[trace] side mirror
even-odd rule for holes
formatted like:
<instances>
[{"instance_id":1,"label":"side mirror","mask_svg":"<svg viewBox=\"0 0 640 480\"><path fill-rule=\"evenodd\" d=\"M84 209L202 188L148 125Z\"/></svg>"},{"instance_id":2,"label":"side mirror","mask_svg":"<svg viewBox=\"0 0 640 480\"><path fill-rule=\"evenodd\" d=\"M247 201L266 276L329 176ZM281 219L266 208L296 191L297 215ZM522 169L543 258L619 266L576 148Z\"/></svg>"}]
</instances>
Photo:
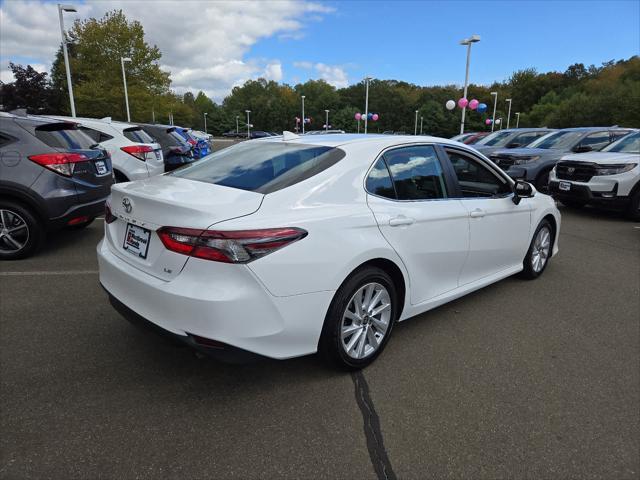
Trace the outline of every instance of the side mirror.
<instances>
[{"instance_id":1,"label":"side mirror","mask_svg":"<svg viewBox=\"0 0 640 480\"><path fill-rule=\"evenodd\" d=\"M573 151L576 153L583 153L592 151L593 149L591 146L587 145L579 145L575 147L574 147Z\"/></svg>"},{"instance_id":2,"label":"side mirror","mask_svg":"<svg viewBox=\"0 0 640 480\"><path fill-rule=\"evenodd\" d=\"M516 180L514 187L514 195L512 199L514 204L518 205L522 198L530 198L534 196L535 192L533 186L529 183L522 180Z\"/></svg>"}]
</instances>

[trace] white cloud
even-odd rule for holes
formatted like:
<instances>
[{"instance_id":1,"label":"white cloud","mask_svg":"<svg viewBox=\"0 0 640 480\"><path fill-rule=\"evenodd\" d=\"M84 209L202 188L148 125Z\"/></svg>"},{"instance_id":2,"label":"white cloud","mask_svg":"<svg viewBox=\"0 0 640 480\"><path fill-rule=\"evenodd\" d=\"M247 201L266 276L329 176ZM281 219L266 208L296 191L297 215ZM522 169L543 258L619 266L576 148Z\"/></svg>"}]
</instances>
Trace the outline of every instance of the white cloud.
<instances>
[{"instance_id":1,"label":"white cloud","mask_svg":"<svg viewBox=\"0 0 640 480\"><path fill-rule=\"evenodd\" d=\"M317 63L313 64L312 62L304 61L300 61L298 62L294 62L294 67L309 70L313 69L319 77L337 88L343 88L348 86L348 77L346 71L342 66L334 65L329 65L322 63Z\"/></svg>"},{"instance_id":2,"label":"white cloud","mask_svg":"<svg viewBox=\"0 0 640 480\"><path fill-rule=\"evenodd\" d=\"M278 60L245 58L250 48L262 39L272 37L296 39L304 36L304 22L316 21L334 10L322 4L296 0L260 1L226 1L206 2L186 0L178 4L174 1L151 1L113 0L106 2L91 0L77 6L78 14L65 13L65 22L68 27L75 18L102 17L107 10L122 9L129 20L138 20L143 25L148 43L158 45L163 54L161 67L171 72L172 87L178 91L201 90L219 100L235 86L249 79L261 76L278 81L283 78L282 65ZM56 4L42 0L27 0L22 2L6 1L0 4L0 24L1 60L19 58L42 64L49 64L61 42Z\"/></svg>"}]
</instances>

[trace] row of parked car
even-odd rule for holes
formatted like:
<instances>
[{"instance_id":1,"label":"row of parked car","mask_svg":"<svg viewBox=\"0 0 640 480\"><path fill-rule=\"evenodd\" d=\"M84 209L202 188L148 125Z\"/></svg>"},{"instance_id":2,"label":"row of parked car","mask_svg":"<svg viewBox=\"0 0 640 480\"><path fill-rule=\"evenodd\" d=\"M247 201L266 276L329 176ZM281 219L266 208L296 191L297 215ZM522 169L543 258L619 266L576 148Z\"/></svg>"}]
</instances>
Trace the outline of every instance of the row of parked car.
<instances>
[{"instance_id":1,"label":"row of parked car","mask_svg":"<svg viewBox=\"0 0 640 480\"><path fill-rule=\"evenodd\" d=\"M144 179L182 166L209 154L213 145L211 135L178 126L151 124L134 124L102 119L27 115L23 110L11 113L0 112L0 260L23 258L33 253L42 243L47 231L62 228L80 229L85 227L104 212L104 204L113 183Z\"/></svg>"},{"instance_id":2,"label":"row of parked car","mask_svg":"<svg viewBox=\"0 0 640 480\"><path fill-rule=\"evenodd\" d=\"M587 127L556 130L547 128L527 128L500 130L492 133L470 133L452 138L470 145L490 159L512 177L525 180L535 185L537 190L551 194L565 205L575 208L593 204L626 211L631 218L640 221L640 132L634 129L613 127Z\"/></svg>"}]
</instances>

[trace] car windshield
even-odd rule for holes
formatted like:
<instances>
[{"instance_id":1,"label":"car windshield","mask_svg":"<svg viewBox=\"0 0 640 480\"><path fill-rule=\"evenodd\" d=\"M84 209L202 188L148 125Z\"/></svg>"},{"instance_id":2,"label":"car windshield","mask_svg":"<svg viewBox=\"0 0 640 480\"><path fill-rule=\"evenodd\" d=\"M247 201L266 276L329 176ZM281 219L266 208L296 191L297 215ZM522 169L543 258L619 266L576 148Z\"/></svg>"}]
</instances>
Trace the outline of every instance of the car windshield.
<instances>
[{"instance_id":1,"label":"car windshield","mask_svg":"<svg viewBox=\"0 0 640 480\"><path fill-rule=\"evenodd\" d=\"M266 194L285 188L315 175L335 164L345 156L344 150L325 146L292 144L291 143L258 141L239 144L206 156L199 161L169 174L178 177L236 188Z\"/></svg>"},{"instance_id":2,"label":"car windshield","mask_svg":"<svg viewBox=\"0 0 640 480\"><path fill-rule=\"evenodd\" d=\"M601 151L608 152L631 153L640 153L640 131L623 137L617 141L611 144Z\"/></svg>"},{"instance_id":3,"label":"car windshield","mask_svg":"<svg viewBox=\"0 0 640 480\"><path fill-rule=\"evenodd\" d=\"M514 133L510 131L498 131L486 136L474 145L481 146L481 145L488 146L494 146L498 147L506 145L508 141Z\"/></svg>"},{"instance_id":4,"label":"car windshield","mask_svg":"<svg viewBox=\"0 0 640 480\"><path fill-rule=\"evenodd\" d=\"M554 149L559 149L570 150L577 140L581 138L584 133L585 132L573 130L562 131L551 133L542 137L536 141L530 144L527 148Z\"/></svg>"}]
</instances>

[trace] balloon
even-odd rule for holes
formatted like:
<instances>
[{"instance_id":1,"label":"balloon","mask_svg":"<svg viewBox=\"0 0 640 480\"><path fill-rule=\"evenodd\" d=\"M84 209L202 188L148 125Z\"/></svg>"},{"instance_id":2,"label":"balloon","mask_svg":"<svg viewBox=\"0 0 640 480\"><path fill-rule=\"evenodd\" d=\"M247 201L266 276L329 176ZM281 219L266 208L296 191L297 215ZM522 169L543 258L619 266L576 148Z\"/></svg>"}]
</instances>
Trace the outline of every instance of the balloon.
<instances>
[{"instance_id":1,"label":"balloon","mask_svg":"<svg viewBox=\"0 0 640 480\"><path fill-rule=\"evenodd\" d=\"M477 107L477 111L480 113L484 113L487 109L487 105L484 103L480 103Z\"/></svg>"},{"instance_id":2,"label":"balloon","mask_svg":"<svg viewBox=\"0 0 640 480\"><path fill-rule=\"evenodd\" d=\"M445 105L447 109L448 110L452 110L454 109L456 104L454 100L448 100Z\"/></svg>"},{"instance_id":3,"label":"balloon","mask_svg":"<svg viewBox=\"0 0 640 480\"><path fill-rule=\"evenodd\" d=\"M300 118L299 117L295 117L295 119L296 123L300 123Z\"/></svg>"},{"instance_id":4,"label":"balloon","mask_svg":"<svg viewBox=\"0 0 640 480\"><path fill-rule=\"evenodd\" d=\"M367 115L367 119L370 120L372 120L373 115L372 113L368 113Z\"/></svg>"},{"instance_id":5,"label":"balloon","mask_svg":"<svg viewBox=\"0 0 640 480\"><path fill-rule=\"evenodd\" d=\"M379 119L379 115L377 114L373 114L372 119L373 121L377 121Z\"/></svg>"},{"instance_id":6,"label":"balloon","mask_svg":"<svg viewBox=\"0 0 640 480\"><path fill-rule=\"evenodd\" d=\"M464 98L460 98L457 103L459 107L459 108L464 109L468 104L469 103L467 99L463 97Z\"/></svg>"},{"instance_id":7,"label":"balloon","mask_svg":"<svg viewBox=\"0 0 640 480\"><path fill-rule=\"evenodd\" d=\"M360 120L361 120L362 115L360 114L362 113L356 113L355 115L355 119L359 121Z\"/></svg>"},{"instance_id":8,"label":"balloon","mask_svg":"<svg viewBox=\"0 0 640 480\"><path fill-rule=\"evenodd\" d=\"M471 110L475 110L478 106L479 104L478 100L474 99L472 99L469 103L469 107Z\"/></svg>"},{"instance_id":9,"label":"balloon","mask_svg":"<svg viewBox=\"0 0 640 480\"><path fill-rule=\"evenodd\" d=\"M492 121L491 119L486 119L485 122L486 125L491 125Z\"/></svg>"},{"instance_id":10,"label":"balloon","mask_svg":"<svg viewBox=\"0 0 640 480\"><path fill-rule=\"evenodd\" d=\"M496 124L500 124L501 123L501 119L497 119L495 122Z\"/></svg>"}]
</instances>

